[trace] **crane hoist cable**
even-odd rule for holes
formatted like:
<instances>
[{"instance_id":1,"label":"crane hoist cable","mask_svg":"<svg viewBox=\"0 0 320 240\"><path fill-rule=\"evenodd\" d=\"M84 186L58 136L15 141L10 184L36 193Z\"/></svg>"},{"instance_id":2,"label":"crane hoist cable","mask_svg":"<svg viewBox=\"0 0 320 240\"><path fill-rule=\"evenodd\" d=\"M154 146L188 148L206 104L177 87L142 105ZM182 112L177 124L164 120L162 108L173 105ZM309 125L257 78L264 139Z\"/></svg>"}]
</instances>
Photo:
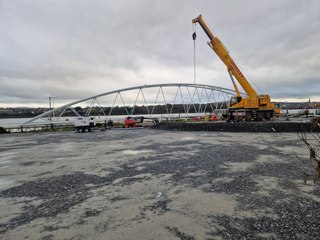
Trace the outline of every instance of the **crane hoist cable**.
<instances>
[{"instance_id":1,"label":"crane hoist cable","mask_svg":"<svg viewBox=\"0 0 320 240\"><path fill-rule=\"evenodd\" d=\"M193 27L194 32L193 32L192 36L194 44L193 43L194 47L194 60L193 58L194 62L194 84L196 84L196 37L197 39L196 30L196 24L194 24Z\"/></svg>"}]
</instances>

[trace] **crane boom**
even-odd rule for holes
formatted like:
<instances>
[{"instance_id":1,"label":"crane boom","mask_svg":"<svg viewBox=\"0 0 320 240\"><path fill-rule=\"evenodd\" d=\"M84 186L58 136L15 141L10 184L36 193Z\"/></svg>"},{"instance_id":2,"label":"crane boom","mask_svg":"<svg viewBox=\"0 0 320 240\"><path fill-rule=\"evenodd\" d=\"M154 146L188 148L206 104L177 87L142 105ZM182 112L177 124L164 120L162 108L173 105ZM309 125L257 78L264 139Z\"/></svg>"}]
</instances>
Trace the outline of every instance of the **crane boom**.
<instances>
[{"instance_id":1,"label":"crane boom","mask_svg":"<svg viewBox=\"0 0 320 240\"><path fill-rule=\"evenodd\" d=\"M227 67L228 72L232 74L237 80L243 89L247 94L249 96L252 98L256 98L257 94L244 75L234 61L230 55L228 50L227 50L219 39L212 32L201 15L199 15L199 16L191 21L195 24L198 22L210 40L208 44L212 49L218 56ZM238 89L234 81L232 81L238 96L240 96L239 90Z\"/></svg>"}]
</instances>

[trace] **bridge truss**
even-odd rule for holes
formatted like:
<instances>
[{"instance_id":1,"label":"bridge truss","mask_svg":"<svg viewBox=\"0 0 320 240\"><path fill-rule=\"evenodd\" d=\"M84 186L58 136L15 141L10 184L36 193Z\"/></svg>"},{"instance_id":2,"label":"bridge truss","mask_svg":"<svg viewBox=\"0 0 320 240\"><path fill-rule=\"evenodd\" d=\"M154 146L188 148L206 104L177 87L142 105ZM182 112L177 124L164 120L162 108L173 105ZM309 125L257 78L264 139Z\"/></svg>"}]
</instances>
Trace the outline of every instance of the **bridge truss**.
<instances>
[{"instance_id":1,"label":"bridge truss","mask_svg":"<svg viewBox=\"0 0 320 240\"><path fill-rule=\"evenodd\" d=\"M61 123L63 117L72 114L75 116L88 116L93 114L98 115L100 119L105 120L109 119L116 114L115 109L121 107L125 110L125 115L137 115L137 108L144 108L145 115L156 115L157 106L163 106L166 112L161 115L167 118L177 113L177 106L180 106L180 110L179 115L186 116L193 114L202 114L206 112L217 112L226 108L226 103L231 96L236 94L234 90L215 86L200 84L178 83L169 83L165 84L160 84L144 85L120 89L103 93L76 101L70 103L50 110L39 115L23 123L22 125L27 125L41 123ZM80 113L79 109L83 110Z\"/></svg>"}]
</instances>

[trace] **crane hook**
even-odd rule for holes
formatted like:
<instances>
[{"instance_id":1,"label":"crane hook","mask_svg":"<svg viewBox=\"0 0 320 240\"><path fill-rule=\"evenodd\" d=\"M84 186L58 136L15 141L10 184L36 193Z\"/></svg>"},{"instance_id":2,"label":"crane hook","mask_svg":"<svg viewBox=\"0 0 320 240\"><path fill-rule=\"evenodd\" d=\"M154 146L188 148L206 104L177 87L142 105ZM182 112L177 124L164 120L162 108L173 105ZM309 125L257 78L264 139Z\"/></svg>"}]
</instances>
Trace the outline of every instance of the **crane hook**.
<instances>
[{"instance_id":1,"label":"crane hook","mask_svg":"<svg viewBox=\"0 0 320 240\"><path fill-rule=\"evenodd\" d=\"M196 40L197 36L195 31L192 35L193 40Z\"/></svg>"}]
</instances>

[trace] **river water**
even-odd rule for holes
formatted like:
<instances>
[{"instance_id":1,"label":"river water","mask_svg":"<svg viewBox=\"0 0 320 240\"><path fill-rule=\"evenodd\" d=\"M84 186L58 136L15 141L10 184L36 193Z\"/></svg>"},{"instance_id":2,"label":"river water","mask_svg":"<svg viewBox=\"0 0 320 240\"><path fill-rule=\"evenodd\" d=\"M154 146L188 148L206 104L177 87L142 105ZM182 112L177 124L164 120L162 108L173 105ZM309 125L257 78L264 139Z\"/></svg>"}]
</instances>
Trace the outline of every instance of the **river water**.
<instances>
[{"instance_id":1,"label":"river water","mask_svg":"<svg viewBox=\"0 0 320 240\"><path fill-rule=\"evenodd\" d=\"M17 127L24 122L30 119L31 118L6 118L4 119L0 119L0 126L6 128L10 128Z\"/></svg>"},{"instance_id":2,"label":"river water","mask_svg":"<svg viewBox=\"0 0 320 240\"><path fill-rule=\"evenodd\" d=\"M0 126L6 128L16 128L18 127L25 122L31 119L32 118L6 118L4 119L0 119ZM146 118L158 118L159 120L163 120L169 118L186 117L190 117L203 116L204 114L203 113L199 114L193 113L191 114L161 114L145 115L141 115L140 116L144 116ZM111 120L115 122L123 122L123 120L128 116L126 115L118 115L114 116L95 116L95 121L98 123L103 123L106 121ZM64 124L70 124L74 123L76 116L71 116L73 117L66 117L54 118L51 120ZM30 125L50 124L50 122L48 118L41 118L31 123ZM139 116L139 115L133 115L135 116Z\"/></svg>"}]
</instances>

